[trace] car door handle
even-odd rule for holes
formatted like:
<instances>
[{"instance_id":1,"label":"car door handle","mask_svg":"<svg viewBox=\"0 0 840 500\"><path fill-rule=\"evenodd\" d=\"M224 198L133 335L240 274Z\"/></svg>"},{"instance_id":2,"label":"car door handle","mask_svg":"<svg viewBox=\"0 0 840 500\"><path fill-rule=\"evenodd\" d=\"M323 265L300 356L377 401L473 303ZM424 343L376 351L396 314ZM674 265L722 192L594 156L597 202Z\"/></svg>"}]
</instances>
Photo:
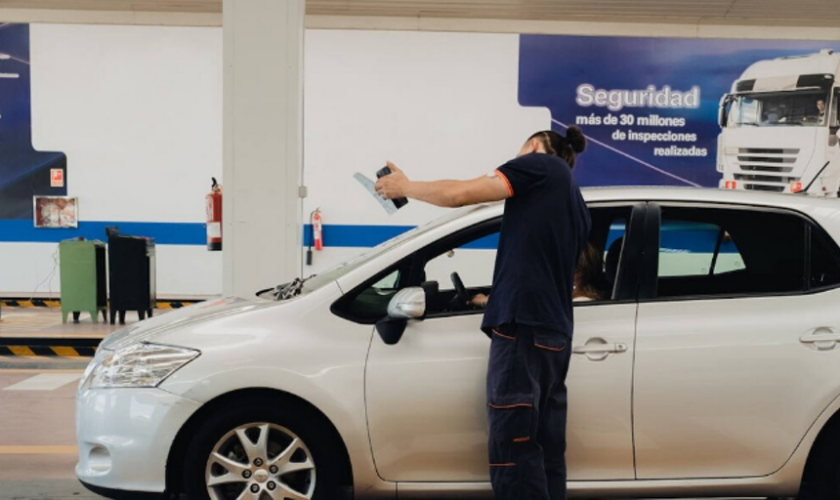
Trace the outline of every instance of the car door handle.
<instances>
[{"instance_id":1,"label":"car door handle","mask_svg":"<svg viewBox=\"0 0 840 500\"><path fill-rule=\"evenodd\" d=\"M834 348L840 340L840 333L829 327L821 327L810 331L801 336L799 340L804 344L812 344L819 350L830 350Z\"/></svg>"},{"instance_id":2,"label":"car door handle","mask_svg":"<svg viewBox=\"0 0 840 500\"><path fill-rule=\"evenodd\" d=\"M627 345L622 343L615 343L611 344L607 343L602 344L598 343L599 344L589 344L573 347L573 353L578 354L600 354L619 353L627 351Z\"/></svg>"},{"instance_id":3,"label":"car door handle","mask_svg":"<svg viewBox=\"0 0 840 500\"><path fill-rule=\"evenodd\" d=\"M612 354L626 352L628 348L627 344L619 343L609 343L605 339L598 337L594 337L587 340L584 345L575 346L572 350L573 354L577 354L584 355L589 361L602 361L606 359Z\"/></svg>"}]
</instances>

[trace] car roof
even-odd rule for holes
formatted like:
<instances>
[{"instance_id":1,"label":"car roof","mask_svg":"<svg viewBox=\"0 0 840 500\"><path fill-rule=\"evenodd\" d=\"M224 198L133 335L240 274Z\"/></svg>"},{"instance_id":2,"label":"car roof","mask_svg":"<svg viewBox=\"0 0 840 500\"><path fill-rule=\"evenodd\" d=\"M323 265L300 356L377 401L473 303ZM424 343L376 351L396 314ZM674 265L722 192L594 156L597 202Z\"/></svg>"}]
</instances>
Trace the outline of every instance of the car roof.
<instances>
[{"instance_id":1,"label":"car roof","mask_svg":"<svg viewBox=\"0 0 840 500\"><path fill-rule=\"evenodd\" d=\"M595 187L581 189L586 202L629 201L696 202L722 204L733 204L784 208L803 211L812 208L826 209L840 211L840 201L836 198L830 198L756 191L728 190L713 188L676 187Z\"/></svg>"},{"instance_id":2,"label":"car roof","mask_svg":"<svg viewBox=\"0 0 840 500\"><path fill-rule=\"evenodd\" d=\"M755 191L729 190L714 188L639 186L619 186L615 187L587 187L581 189L584 199L589 203L616 202L636 202L649 201L654 202L705 203L721 205L742 205L746 207L757 207L786 209L808 214L821 219L826 218L834 219L840 232L840 199L814 196ZM465 209L462 215L473 213L483 214L501 212L504 202L493 202L469 209Z\"/></svg>"},{"instance_id":3,"label":"car roof","mask_svg":"<svg viewBox=\"0 0 840 500\"><path fill-rule=\"evenodd\" d=\"M647 201L663 203L673 202L682 204L703 203L708 204L792 210L816 220L840 245L840 199L815 196L739 190L728 190L713 188L680 187L633 186L629 187L590 187L581 189L587 203L618 202L640 202ZM503 203L499 202L487 205L464 213L465 216L471 213L480 217L496 216L501 214Z\"/></svg>"}]
</instances>

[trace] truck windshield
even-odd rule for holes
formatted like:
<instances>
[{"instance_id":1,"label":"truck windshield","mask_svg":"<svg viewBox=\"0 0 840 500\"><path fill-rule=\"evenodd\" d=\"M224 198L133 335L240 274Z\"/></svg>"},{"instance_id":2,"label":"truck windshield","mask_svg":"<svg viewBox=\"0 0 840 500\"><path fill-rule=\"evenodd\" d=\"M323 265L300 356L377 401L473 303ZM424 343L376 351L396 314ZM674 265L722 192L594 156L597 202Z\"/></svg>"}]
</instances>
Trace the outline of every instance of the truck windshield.
<instances>
[{"instance_id":1,"label":"truck windshield","mask_svg":"<svg viewBox=\"0 0 840 500\"><path fill-rule=\"evenodd\" d=\"M743 127L788 126L822 126L826 125L827 93L821 90L807 91L743 94L733 94L726 100L729 106L726 125L728 128Z\"/></svg>"}]
</instances>

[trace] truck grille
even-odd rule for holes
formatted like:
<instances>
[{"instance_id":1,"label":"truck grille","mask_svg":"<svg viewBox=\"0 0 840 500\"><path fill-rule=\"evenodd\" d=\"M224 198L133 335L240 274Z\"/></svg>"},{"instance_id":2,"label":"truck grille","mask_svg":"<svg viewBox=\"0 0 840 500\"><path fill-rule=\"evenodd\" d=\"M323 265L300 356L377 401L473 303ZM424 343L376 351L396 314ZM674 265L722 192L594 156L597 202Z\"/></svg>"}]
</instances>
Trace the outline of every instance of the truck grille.
<instances>
[{"instance_id":1,"label":"truck grille","mask_svg":"<svg viewBox=\"0 0 840 500\"><path fill-rule=\"evenodd\" d=\"M792 183L800 180L800 178L785 174L792 174L800 149L751 148L740 148L738 154L737 163L741 173L734 174L734 179L742 183L743 189L752 190L782 192Z\"/></svg>"}]
</instances>

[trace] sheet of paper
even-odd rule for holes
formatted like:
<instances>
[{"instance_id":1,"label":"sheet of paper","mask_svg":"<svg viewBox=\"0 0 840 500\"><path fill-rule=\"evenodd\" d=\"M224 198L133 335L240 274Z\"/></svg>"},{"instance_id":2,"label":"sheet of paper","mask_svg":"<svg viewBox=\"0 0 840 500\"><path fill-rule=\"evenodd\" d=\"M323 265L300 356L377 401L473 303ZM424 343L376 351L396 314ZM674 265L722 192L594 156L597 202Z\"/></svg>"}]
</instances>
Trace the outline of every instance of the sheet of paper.
<instances>
[{"instance_id":1,"label":"sheet of paper","mask_svg":"<svg viewBox=\"0 0 840 500\"><path fill-rule=\"evenodd\" d=\"M380 204L390 216L398 211L398 209L395 205L392 200L387 200L381 197L375 190L375 182L368 178L362 174L357 172L354 176L355 179L359 181Z\"/></svg>"}]
</instances>

